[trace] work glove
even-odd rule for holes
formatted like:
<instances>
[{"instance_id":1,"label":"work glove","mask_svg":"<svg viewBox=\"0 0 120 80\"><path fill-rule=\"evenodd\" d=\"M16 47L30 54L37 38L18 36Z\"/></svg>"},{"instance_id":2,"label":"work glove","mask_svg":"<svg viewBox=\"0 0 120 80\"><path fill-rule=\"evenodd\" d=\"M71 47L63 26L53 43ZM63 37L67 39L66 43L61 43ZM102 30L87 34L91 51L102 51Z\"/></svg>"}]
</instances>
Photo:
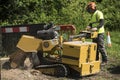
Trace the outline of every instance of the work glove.
<instances>
[{"instance_id":1,"label":"work glove","mask_svg":"<svg viewBox=\"0 0 120 80\"><path fill-rule=\"evenodd\" d=\"M95 31L99 30L95 27L90 29L92 30L90 31Z\"/></svg>"},{"instance_id":2,"label":"work glove","mask_svg":"<svg viewBox=\"0 0 120 80\"><path fill-rule=\"evenodd\" d=\"M86 29L87 31L91 30L92 27L91 26L87 26Z\"/></svg>"}]
</instances>

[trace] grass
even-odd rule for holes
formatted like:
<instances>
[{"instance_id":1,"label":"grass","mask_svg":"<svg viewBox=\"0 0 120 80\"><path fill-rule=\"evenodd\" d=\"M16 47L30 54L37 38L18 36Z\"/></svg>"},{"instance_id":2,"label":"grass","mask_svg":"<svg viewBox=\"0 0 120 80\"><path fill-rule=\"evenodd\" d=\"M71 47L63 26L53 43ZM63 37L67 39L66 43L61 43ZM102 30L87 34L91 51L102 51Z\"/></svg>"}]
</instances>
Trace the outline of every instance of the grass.
<instances>
[{"instance_id":1,"label":"grass","mask_svg":"<svg viewBox=\"0 0 120 80\"><path fill-rule=\"evenodd\" d=\"M118 80L120 79L119 75L120 77L120 32L118 31L112 31L114 32L110 32L111 44L113 45L111 47L107 47L106 45L106 47L108 58L108 65L104 67L103 71L101 73L105 74L108 76L101 75L101 79L102 78L101 80ZM106 37L107 39L107 34Z\"/></svg>"},{"instance_id":2,"label":"grass","mask_svg":"<svg viewBox=\"0 0 120 80\"><path fill-rule=\"evenodd\" d=\"M115 32L110 32L111 44L113 45L111 47L107 47L106 45L107 52L109 57L113 58L117 60L118 60L117 63L119 60L120 63L120 32L117 32L113 31Z\"/></svg>"}]
</instances>

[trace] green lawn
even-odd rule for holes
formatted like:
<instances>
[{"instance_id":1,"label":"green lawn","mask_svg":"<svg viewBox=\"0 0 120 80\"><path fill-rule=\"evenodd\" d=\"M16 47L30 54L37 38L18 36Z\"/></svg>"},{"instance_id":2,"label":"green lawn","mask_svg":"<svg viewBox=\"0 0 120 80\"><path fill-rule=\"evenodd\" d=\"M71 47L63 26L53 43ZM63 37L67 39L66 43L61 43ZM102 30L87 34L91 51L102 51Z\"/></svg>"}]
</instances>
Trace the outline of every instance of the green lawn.
<instances>
[{"instance_id":1,"label":"green lawn","mask_svg":"<svg viewBox=\"0 0 120 80\"><path fill-rule=\"evenodd\" d=\"M108 65L106 65L103 69L101 73L104 75L101 75L101 79L102 78L101 80L118 80L120 79L120 32L116 31L112 31L114 32L110 32L110 36L112 45L113 46L109 47L106 46L108 58Z\"/></svg>"},{"instance_id":2,"label":"green lawn","mask_svg":"<svg viewBox=\"0 0 120 80\"><path fill-rule=\"evenodd\" d=\"M110 36L112 45L111 47L107 47L106 45L106 47L108 54L108 56L117 60L119 60L119 61L116 62L120 62L120 36L120 32L117 32L113 31L115 32L110 32Z\"/></svg>"}]
</instances>

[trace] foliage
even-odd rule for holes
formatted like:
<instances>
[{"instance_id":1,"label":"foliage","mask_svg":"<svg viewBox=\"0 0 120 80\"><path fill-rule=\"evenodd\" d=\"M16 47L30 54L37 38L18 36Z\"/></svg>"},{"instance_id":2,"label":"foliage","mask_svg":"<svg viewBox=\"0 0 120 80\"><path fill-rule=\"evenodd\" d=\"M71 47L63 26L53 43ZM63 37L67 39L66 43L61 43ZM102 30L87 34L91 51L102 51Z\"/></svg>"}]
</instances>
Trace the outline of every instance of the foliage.
<instances>
[{"instance_id":1,"label":"foliage","mask_svg":"<svg viewBox=\"0 0 120 80\"><path fill-rule=\"evenodd\" d=\"M107 25L104 25L108 28L106 29L113 30L120 30L119 26L120 26L119 22L120 24L120 19L119 21L120 17L120 8L119 10L120 5L120 1L114 0L108 0L110 1L106 0L102 0L104 1L100 4L98 4L100 10L102 10L104 14L106 23L105 24Z\"/></svg>"},{"instance_id":2,"label":"foliage","mask_svg":"<svg viewBox=\"0 0 120 80\"><path fill-rule=\"evenodd\" d=\"M90 0L0 0L0 15L1 13L0 20L0 25L3 26L10 25L27 24L35 24L39 23L52 21L56 24L74 24L77 28L77 30L85 28L85 26L87 26L89 22L90 16L86 11L86 6L87 4ZM91 0L93 1L98 1L97 4L97 8L103 11L104 15L105 15L106 27L107 28L111 30L118 30L120 25L119 26L120 20L120 12L119 7L120 2L116 0Z\"/></svg>"}]
</instances>

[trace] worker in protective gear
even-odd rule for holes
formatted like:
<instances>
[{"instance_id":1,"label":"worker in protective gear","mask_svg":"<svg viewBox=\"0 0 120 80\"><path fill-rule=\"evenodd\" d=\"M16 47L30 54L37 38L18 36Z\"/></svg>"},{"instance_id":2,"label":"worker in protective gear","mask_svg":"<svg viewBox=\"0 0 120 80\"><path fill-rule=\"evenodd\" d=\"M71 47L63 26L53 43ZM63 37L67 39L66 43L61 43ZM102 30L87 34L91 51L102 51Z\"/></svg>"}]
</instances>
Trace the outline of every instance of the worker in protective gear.
<instances>
[{"instance_id":1,"label":"worker in protective gear","mask_svg":"<svg viewBox=\"0 0 120 80\"><path fill-rule=\"evenodd\" d=\"M96 5L95 2L89 2L86 8L87 12L91 14L91 19L88 27L86 28L88 29L97 28L98 33L98 37L93 39L93 42L97 43L97 49L96 60L99 60L99 52L100 52L102 57L102 61L103 65L105 63L107 63L107 53L105 49L104 40L104 31L105 33L104 26L104 17L102 12L96 9Z\"/></svg>"}]
</instances>

